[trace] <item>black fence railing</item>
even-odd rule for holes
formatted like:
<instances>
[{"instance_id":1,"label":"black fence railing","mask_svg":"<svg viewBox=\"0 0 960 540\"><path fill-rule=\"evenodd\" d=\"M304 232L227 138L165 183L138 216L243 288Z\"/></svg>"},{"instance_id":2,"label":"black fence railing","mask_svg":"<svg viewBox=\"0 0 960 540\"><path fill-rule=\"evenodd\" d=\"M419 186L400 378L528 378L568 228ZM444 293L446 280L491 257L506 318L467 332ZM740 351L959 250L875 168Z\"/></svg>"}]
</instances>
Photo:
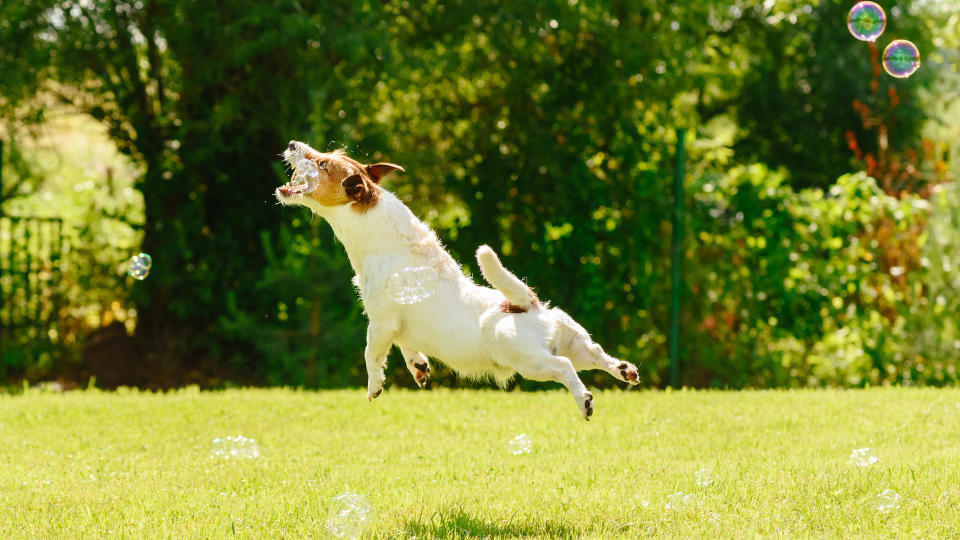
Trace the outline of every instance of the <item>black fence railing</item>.
<instances>
[{"instance_id":1,"label":"black fence railing","mask_svg":"<svg viewBox=\"0 0 960 540\"><path fill-rule=\"evenodd\" d=\"M62 220L56 218L18 217L0 217L0 350L16 345L24 340L54 339L51 333L58 318L59 301L58 288L61 278L61 264L64 246Z\"/></svg>"}]
</instances>

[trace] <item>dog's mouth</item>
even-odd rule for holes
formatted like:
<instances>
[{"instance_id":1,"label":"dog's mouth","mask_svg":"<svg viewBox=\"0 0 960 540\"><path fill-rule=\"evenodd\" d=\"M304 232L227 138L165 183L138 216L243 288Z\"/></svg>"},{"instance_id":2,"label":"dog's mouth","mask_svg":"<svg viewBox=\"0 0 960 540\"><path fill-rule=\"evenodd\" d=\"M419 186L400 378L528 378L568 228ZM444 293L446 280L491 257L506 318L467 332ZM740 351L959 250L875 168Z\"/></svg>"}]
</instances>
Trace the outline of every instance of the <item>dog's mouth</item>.
<instances>
[{"instance_id":1,"label":"dog's mouth","mask_svg":"<svg viewBox=\"0 0 960 540\"><path fill-rule=\"evenodd\" d=\"M295 172L294 178L277 188L277 190L283 197L293 197L302 196L316 189L316 186L311 187L310 183L306 179L301 176L297 176Z\"/></svg>"},{"instance_id":2,"label":"dog's mouth","mask_svg":"<svg viewBox=\"0 0 960 540\"><path fill-rule=\"evenodd\" d=\"M284 161L293 168L292 178L277 189L278 194L286 198L299 197L308 194L317 189L319 182L319 171L315 162L304 157L305 150L298 144L292 143L283 153Z\"/></svg>"}]
</instances>

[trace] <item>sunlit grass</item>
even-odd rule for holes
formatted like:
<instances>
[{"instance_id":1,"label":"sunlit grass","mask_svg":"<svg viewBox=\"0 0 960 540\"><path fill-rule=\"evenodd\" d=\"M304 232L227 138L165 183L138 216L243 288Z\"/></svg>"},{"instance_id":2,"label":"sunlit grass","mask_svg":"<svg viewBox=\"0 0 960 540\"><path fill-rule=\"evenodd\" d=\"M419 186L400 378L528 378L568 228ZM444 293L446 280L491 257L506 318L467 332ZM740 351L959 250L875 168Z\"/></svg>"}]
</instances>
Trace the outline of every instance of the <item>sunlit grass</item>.
<instances>
[{"instance_id":1,"label":"sunlit grass","mask_svg":"<svg viewBox=\"0 0 960 540\"><path fill-rule=\"evenodd\" d=\"M378 512L371 537L728 537L788 535L842 537L940 537L960 535L960 390L877 389L864 391L743 392L597 392L595 420L584 423L567 393L445 390L411 391L389 389L372 404L360 389L344 391L239 390L211 393L187 390L165 394L81 392L57 394L33 390L17 396L0 395L0 529L3 537L221 537L322 537L329 499L348 490L365 495ZM260 458L227 460L211 456L213 438L240 434L257 440ZM887 488L901 494L904 503L891 513L878 513L869 502ZM509 454L507 442L522 432L534 442L530 455ZM852 450L869 446L879 462L859 468L848 461ZM690 506L675 510L665 508L670 494L692 493ZM712 484L696 485L695 471L712 467Z\"/></svg>"}]
</instances>

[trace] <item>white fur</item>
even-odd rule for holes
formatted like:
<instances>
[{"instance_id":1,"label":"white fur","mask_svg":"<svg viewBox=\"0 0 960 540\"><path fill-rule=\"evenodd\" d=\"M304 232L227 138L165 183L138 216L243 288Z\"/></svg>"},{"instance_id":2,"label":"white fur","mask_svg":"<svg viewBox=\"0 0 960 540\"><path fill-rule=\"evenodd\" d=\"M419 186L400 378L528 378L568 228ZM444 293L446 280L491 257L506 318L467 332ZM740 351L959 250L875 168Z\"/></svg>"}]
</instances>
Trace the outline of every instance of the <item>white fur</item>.
<instances>
[{"instance_id":1,"label":"white fur","mask_svg":"<svg viewBox=\"0 0 960 540\"><path fill-rule=\"evenodd\" d=\"M637 384L637 371L633 365L607 355L600 346L593 342L586 331L562 310L541 305L526 285L503 267L494 252L487 246L480 246L476 254L484 277L499 290L476 285L444 249L433 231L423 223L393 194L381 188L379 202L362 213L350 205L324 206L309 197L276 195L281 203L304 205L329 222L346 251L356 275L354 279L369 321L365 359L368 372L368 399L376 398L382 390L386 359L392 344L399 347L412 374L422 386L429 377L428 356L438 359L460 374L474 378L493 377L502 385L517 373L529 379L558 381L570 389L585 419L592 415L592 397L577 375L576 370L602 369L631 384ZM438 287L430 297L412 304L401 304L392 299L385 288L389 277L407 267L432 267L438 274ZM525 313L505 313L500 306L505 300L527 309Z\"/></svg>"}]
</instances>

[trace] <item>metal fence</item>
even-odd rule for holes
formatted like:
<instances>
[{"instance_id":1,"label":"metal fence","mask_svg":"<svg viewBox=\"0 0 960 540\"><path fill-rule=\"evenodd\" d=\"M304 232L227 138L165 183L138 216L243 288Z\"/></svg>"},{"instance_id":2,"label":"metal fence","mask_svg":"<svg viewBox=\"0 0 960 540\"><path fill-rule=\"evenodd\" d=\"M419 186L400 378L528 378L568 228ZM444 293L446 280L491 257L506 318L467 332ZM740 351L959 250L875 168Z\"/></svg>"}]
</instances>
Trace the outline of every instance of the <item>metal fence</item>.
<instances>
[{"instance_id":1,"label":"metal fence","mask_svg":"<svg viewBox=\"0 0 960 540\"><path fill-rule=\"evenodd\" d=\"M61 276L61 264L63 252L63 221L55 218L21 217L0 217L0 351L25 339L52 339L60 303L57 291Z\"/></svg>"}]
</instances>

